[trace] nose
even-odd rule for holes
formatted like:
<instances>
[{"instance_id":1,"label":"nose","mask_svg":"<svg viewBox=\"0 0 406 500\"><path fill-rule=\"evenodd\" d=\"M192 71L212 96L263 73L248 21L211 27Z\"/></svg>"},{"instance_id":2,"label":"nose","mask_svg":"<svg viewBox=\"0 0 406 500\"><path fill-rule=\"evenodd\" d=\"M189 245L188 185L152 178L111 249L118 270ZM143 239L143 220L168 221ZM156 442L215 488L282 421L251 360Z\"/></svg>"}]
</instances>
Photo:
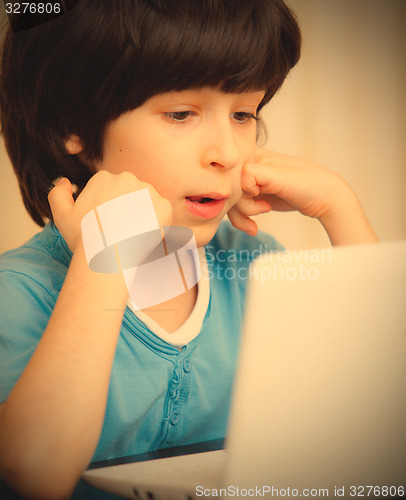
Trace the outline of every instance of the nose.
<instances>
[{"instance_id":1,"label":"nose","mask_svg":"<svg viewBox=\"0 0 406 500\"><path fill-rule=\"evenodd\" d=\"M240 152L238 148L237 136L233 130L230 120L224 118L208 122L202 135L201 141L202 147L202 162L203 166L208 166L226 169L231 169L240 164Z\"/></svg>"}]
</instances>

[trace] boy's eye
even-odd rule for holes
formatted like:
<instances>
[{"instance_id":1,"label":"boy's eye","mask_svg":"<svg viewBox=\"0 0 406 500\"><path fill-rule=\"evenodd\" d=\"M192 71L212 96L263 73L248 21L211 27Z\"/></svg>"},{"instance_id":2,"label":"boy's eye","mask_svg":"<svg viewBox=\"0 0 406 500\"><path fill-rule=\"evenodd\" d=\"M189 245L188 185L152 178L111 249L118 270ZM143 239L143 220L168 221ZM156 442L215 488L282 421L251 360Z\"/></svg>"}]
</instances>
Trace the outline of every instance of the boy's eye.
<instances>
[{"instance_id":1,"label":"boy's eye","mask_svg":"<svg viewBox=\"0 0 406 500\"><path fill-rule=\"evenodd\" d=\"M177 111L173 112L168 112L164 113L165 117L172 121L177 122L182 122L186 121L189 117L195 115L195 113L191 111Z\"/></svg>"},{"instance_id":2,"label":"boy's eye","mask_svg":"<svg viewBox=\"0 0 406 500\"><path fill-rule=\"evenodd\" d=\"M236 112L231 114L234 120L241 123L245 123L250 121L253 120L257 121L258 119L255 115L254 113L246 112Z\"/></svg>"}]
</instances>

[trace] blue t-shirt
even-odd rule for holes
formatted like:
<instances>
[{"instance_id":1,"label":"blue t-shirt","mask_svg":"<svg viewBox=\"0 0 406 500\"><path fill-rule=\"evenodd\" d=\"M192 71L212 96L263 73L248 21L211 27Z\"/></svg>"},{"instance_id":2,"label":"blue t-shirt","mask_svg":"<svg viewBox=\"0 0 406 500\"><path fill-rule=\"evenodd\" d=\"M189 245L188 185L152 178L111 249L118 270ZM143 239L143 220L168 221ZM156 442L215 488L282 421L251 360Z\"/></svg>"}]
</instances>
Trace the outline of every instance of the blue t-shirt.
<instances>
[{"instance_id":1,"label":"blue t-shirt","mask_svg":"<svg viewBox=\"0 0 406 500\"><path fill-rule=\"evenodd\" d=\"M199 335L180 350L159 338L146 327L128 307L125 311L113 365L104 424L93 462L165 448L225 437L231 390L237 357L249 263L256 256L263 252L283 249L271 236L261 233L253 238L235 229L227 222L223 222L214 238L205 248L210 280L210 301ZM49 224L23 246L3 254L0 258L0 402L4 402L27 364L45 329L64 281L72 254L54 224Z\"/></svg>"}]
</instances>

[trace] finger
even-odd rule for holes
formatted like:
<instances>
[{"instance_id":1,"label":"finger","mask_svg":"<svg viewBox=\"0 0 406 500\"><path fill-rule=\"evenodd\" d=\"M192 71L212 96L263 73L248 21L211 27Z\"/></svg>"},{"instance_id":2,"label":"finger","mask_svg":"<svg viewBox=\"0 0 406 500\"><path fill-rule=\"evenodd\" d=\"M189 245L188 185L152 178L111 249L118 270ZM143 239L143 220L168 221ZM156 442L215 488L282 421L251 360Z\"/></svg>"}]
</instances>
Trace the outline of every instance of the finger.
<instances>
[{"instance_id":1,"label":"finger","mask_svg":"<svg viewBox=\"0 0 406 500\"><path fill-rule=\"evenodd\" d=\"M254 155L254 163L261 163L263 162L267 164L278 165L285 167L294 164L298 162L303 162L304 160L300 158L270 150L263 148L257 148Z\"/></svg>"},{"instance_id":2,"label":"finger","mask_svg":"<svg viewBox=\"0 0 406 500\"><path fill-rule=\"evenodd\" d=\"M260 192L260 188L257 184L256 179L253 173L252 169L249 169L244 166L241 176L241 187L244 192L248 193L252 196L258 196Z\"/></svg>"},{"instance_id":3,"label":"finger","mask_svg":"<svg viewBox=\"0 0 406 500\"><path fill-rule=\"evenodd\" d=\"M261 198L257 199L250 197L246 197L248 198L243 197L238 203L236 208L245 216L251 216L269 212L272 209L271 204L269 201Z\"/></svg>"},{"instance_id":4,"label":"finger","mask_svg":"<svg viewBox=\"0 0 406 500\"><path fill-rule=\"evenodd\" d=\"M56 183L54 188L50 191L48 195L48 199L52 213L54 218L61 218L71 210L74 205L73 192L73 188L71 182L66 178L60 178Z\"/></svg>"},{"instance_id":5,"label":"finger","mask_svg":"<svg viewBox=\"0 0 406 500\"><path fill-rule=\"evenodd\" d=\"M244 215L235 207L228 212L228 216L231 223L235 228L244 232L252 236L256 235L258 231L258 227L255 221Z\"/></svg>"},{"instance_id":6,"label":"finger","mask_svg":"<svg viewBox=\"0 0 406 500\"><path fill-rule=\"evenodd\" d=\"M274 152L263 148L257 148L254 155L254 162L260 162L264 160L267 160L273 157L274 156Z\"/></svg>"},{"instance_id":7,"label":"finger","mask_svg":"<svg viewBox=\"0 0 406 500\"><path fill-rule=\"evenodd\" d=\"M269 203L272 208L273 211L280 211L284 212L288 211L292 211L296 210L296 208L286 201L279 197L275 195L260 195L265 197L263 198Z\"/></svg>"},{"instance_id":8,"label":"finger","mask_svg":"<svg viewBox=\"0 0 406 500\"><path fill-rule=\"evenodd\" d=\"M244 176L250 179L249 182L251 186L254 182L258 186L259 193L270 194L280 194L283 188L286 184L286 177L288 174L285 169L273 165L249 164L245 164Z\"/></svg>"}]
</instances>

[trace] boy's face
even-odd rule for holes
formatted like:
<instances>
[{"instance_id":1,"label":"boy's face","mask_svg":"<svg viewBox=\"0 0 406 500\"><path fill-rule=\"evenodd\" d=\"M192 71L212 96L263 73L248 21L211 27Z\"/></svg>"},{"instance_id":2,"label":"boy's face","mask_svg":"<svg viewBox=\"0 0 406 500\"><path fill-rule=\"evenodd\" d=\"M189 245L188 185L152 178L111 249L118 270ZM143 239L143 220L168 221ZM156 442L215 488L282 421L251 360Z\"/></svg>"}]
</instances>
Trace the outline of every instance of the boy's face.
<instances>
[{"instance_id":1,"label":"boy's face","mask_svg":"<svg viewBox=\"0 0 406 500\"><path fill-rule=\"evenodd\" d=\"M228 94L212 89L204 89L167 93L155 96L136 109L122 115L106 128L103 161L96 166L98 170L103 169L115 173L130 171L139 179L153 185L160 195L168 199L173 207L173 225L186 226L193 230L198 247L208 243L214 235L223 217L241 197L241 171L244 164L252 160L256 145L256 114L258 106L264 95L264 91L238 94Z\"/></svg>"}]
</instances>

